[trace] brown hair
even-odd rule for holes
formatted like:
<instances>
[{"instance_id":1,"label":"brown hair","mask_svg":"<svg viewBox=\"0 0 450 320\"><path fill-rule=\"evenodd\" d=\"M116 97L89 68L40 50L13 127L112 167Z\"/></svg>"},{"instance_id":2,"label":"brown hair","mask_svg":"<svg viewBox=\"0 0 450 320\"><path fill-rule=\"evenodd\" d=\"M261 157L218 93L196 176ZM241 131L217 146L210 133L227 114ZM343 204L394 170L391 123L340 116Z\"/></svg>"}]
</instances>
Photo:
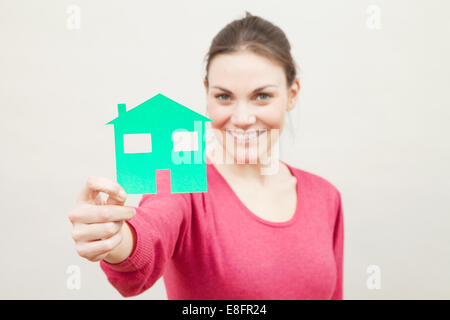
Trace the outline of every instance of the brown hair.
<instances>
[{"instance_id":1,"label":"brown hair","mask_svg":"<svg viewBox=\"0 0 450 320\"><path fill-rule=\"evenodd\" d=\"M209 87L208 76L209 66L215 56L221 54L227 54L247 50L268 58L272 61L281 65L285 71L288 89L292 85L297 74L297 67L295 62L290 53L291 47L289 42L285 34L281 29L270 22L258 16L255 16L246 11L246 16L241 19L233 21L225 26L214 38L205 59L207 63L205 79Z\"/></svg>"}]
</instances>

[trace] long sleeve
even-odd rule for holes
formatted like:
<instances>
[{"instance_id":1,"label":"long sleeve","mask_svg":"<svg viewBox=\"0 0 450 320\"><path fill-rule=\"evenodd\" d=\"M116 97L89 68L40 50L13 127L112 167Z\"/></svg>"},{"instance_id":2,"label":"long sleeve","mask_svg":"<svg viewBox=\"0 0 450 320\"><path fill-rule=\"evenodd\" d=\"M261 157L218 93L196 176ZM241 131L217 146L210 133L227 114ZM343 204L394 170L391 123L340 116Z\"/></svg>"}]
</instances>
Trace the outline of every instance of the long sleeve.
<instances>
[{"instance_id":1,"label":"long sleeve","mask_svg":"<svg viewBox=\"0 0 450 320\"><path fill-rule=\"evenodd\" d=\"M134 250L128 258L119 264L111 264L103 260L99 263L105 273L109 282L117 289L122 296L127 297L138 295L152 286L163 274L167 263L181 246L185 232L189 228L191 215L190 194L169 194L144 195L139 205L136 209L136 215L126 222L134 229L136 236L136 242Z\"/></svg>"},{"instance_id":2,"label":"long sleeve","mask_svg":"<svg viewBox=\"0 0 450 320\"><path fill-rule=\"evenodd\" d=\"M138 295L149 288L163 275L168 300L300 300L343 299L344 220L340 194L336 187L323 178L294 167L290 167L297 180L297 208L292 218L285 222L276 222L263 219L248 209L213 164L208 164L207 171L208 191L203 193L145 195L136 209L137 213L128 223L136 231L136 245L129 258L118 264L112 264L102 261L101 266L111 284L125 297Z\"/></svg>"},{"instance_id":3,"label":"long sleeve","mask_svg":"<svg viewBox=\"0 0 450 320\"><path fill-rule=\"evenodd\" d=\"M337 270L337 278L335 290L332 296L331 300L343 300L343 263L344 241L344 222L342 204L341 195L338 190L337 201L338 201L337 208L336 222L335 223L333 241L333 247L336 264Z\"/></svg>"}]
</instances>

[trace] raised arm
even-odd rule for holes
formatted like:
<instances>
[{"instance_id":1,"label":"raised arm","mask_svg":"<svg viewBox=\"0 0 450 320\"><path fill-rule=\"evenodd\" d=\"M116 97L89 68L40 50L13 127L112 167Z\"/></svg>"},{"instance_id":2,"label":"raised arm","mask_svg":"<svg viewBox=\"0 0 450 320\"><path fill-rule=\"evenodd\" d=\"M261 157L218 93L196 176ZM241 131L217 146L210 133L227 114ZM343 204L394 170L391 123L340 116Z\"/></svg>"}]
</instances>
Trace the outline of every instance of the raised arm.
<instances>
[{"instance_id":1,"label":"raised arm","mask_svg":"<svg viewBox=\"0 0 450 320\"><path fill-rule=\"evenodd\" d=\"M124 297L136 296L148 289L162 276L166 264L176 252L186 231L190 225L191 211L190 194L156 194L154 195L144 195L138 207L135 208L137 214L127 222L135 237L135 244L131 255L122 262L115 264L104 260L100 261L100 266L105 273L109 281L119 292Z\"/></svg>"}]
</instances>

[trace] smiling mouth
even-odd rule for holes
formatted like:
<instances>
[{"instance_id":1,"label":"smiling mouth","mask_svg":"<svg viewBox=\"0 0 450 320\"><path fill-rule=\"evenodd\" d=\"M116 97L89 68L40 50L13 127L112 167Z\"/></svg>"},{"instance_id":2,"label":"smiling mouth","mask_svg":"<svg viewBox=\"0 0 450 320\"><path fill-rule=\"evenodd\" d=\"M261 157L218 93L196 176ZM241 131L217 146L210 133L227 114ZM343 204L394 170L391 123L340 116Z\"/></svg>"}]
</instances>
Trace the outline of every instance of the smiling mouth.
<instances>
[{"instance_id":1,"label":"smiling mouth","mask_svg":"<svg viewBox=\"0 0 450 320\"><path fill-rule=\"evenodd\" d=\"M267 129L260 129L248 131L246 132L227 129L226 128L226 133L234 138L236 142L244 143L248 142L255 141L258 137L267 132Z\"/></svg>"}]
</instances>

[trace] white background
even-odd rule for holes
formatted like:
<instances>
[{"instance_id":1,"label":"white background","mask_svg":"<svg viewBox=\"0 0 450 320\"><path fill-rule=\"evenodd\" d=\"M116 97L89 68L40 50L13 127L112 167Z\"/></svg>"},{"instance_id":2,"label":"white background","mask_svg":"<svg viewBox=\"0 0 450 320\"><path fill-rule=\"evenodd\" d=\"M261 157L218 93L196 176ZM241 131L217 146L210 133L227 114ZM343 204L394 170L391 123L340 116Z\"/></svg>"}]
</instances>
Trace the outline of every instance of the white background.
<instances>
[{"instance_id":1,"label":"white background","mask_svg":"<svg viewBox=\"0 0 450 320\"><path fill-rule=\"evenodd\" d=\"M115 179L113 127L104 124L117 116L117 103L126 103L129 110L159 92L203 114L206 110L203 85L204 57L215 34L232 20L242 18L247 10L276 24L284 30L292 46L292 53L300 68L301 96L294 112L290 115L293 126L284 133L281 148L282 159L294 166L318 174L333 183L342 192L345 224L344 299L450 299L450 207L448 198L450 187L449 107L450 63L450 3L446 1L388 1L374 0L332 1L80 1L38 1L0 0L0 153L0 213L0 298L7 299L109 299L122 298L109 283L98 264L83 260L76 253L67 216L88 176L99 175ZM381 271L381 289L371 291L366 284L369 265L378 265ZM81 29L67 29L67 7L76 4L81 10ZM66 269L71 265L80 266L81 289L68 290ZM134 299L167 299L162 277L152 288ZM380 8L381 29L369 29L367 7L374 4ZM140 196L131 196L127 204L137 204Z\"/></svg>"}]
</instances>

